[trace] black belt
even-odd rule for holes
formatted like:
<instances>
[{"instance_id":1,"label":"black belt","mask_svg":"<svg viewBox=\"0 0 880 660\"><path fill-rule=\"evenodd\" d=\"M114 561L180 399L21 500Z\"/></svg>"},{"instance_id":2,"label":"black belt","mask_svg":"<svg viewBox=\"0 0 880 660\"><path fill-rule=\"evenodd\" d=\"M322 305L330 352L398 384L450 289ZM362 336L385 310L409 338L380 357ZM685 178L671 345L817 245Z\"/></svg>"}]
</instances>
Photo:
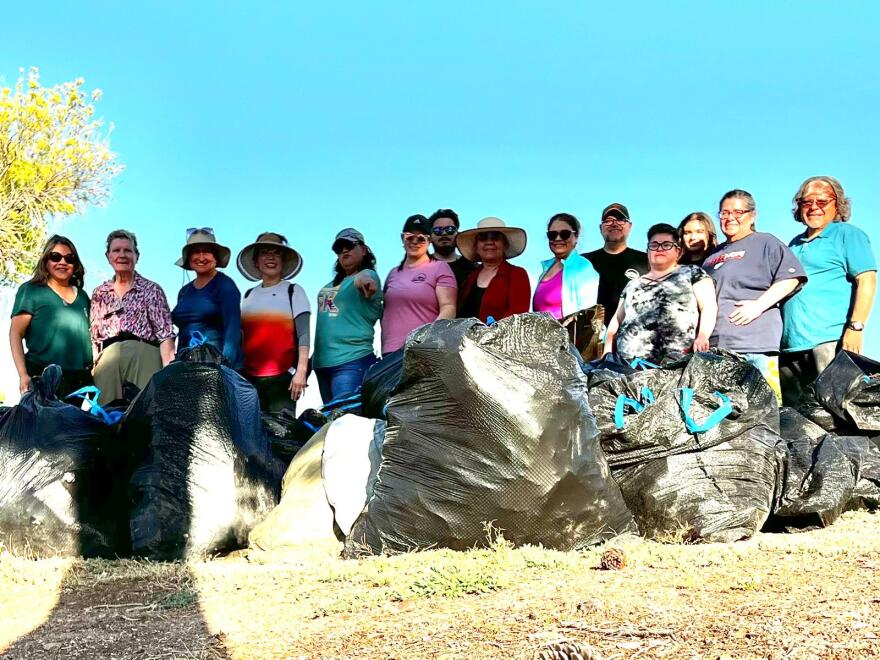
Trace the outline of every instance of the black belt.
<instances>
[{"instance_id":1,"label":"black belt","mask_svg":"<svg viewBox=\"0 0 880 660\"><path fill-rule=\"evenodd\" d=\"M137 341L156 347L160 345L158 341L141 338L131 333L123 332L118 335L107 339L101 342L102 351L112 344L124 341Z\"/></svg>"}]
</instances>

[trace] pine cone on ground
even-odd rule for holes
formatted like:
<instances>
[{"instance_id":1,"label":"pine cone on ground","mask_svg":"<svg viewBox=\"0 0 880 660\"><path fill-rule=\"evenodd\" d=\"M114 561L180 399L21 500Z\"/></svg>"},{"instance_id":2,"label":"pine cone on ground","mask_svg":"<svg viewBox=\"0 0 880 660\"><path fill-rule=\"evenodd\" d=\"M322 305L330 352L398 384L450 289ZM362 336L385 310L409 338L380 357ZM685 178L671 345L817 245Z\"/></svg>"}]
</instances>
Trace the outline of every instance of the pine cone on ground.
<instances>
[{"instance_id":1,"label":"pine cone on ground","mask_svg":"<svg viewBox=\"0 0 880 660\"><path fill-rule=\"evenodd\" d=\"M625 554L621 549L611 548L602 553L600 559L599 568L602 570L619 570L627 566L627 559Z\"/></svg>"},{"instance_id":2,"label":"pine cone on ground","mask_svg":"<svg viewBox=\"0 0 880 660\"><path fill-rule=\"evenodd\" d=\"M566 640L562 640L557 642L549 643L536 650L533 656L533 660L602 660L602 656L594 649L587 644Z\"/></svg>"}]
</instances>

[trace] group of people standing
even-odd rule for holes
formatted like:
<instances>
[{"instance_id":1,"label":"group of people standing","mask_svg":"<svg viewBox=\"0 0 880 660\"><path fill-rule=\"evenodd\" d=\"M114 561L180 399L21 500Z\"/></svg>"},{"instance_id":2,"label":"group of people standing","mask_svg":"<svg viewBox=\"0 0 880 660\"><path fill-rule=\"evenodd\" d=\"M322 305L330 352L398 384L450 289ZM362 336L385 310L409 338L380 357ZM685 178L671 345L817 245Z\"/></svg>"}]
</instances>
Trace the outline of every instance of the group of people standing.
<instances>
[{"instance_id":1,"label":"group of people standing","mask_svg":"<svg viewBox=\"0 0 880 660\"><path fill-rule=\"evenodd\" d=\"M526 250L527 233L494 217L483 218L473 229L461 230L459 216L449 208L407 218L400 236L404 255L382 282L376 270L376 258L361 232L351 227L338 231L330 247L336 256L332 279L318 292L313 342L309 296L293 280L302 269L302 258L281 233L264 232L237 254L236 265L243 276L256 284L242 295L233 280L221 272L231 260L231 250L218 242L211 228L190 228L177 265L194 274L171 309L160 286L137 273L138 247L134 233L120 229L107 236L106 255L115 276L95 289L90 300L84 291L84 267L71 240L57 234L49 239L31 280L19 288L12 313L10 344L23 392L48 363L62 366L65 393L93 382L102 392L101 403L121 398L126 381L143 388L152 375L189 347L207 342L221 352L227 363L255 385L264 411L294 410L313 368L325 403L356 393L368 368L378 359L373 350L375 322L381 321L381 355L401 350L411 330L439 319L474 317L488 322L531 310L547 313L564 323L588 309L605 319L604 352L659 363L713 346L737 352L756 365L778 395L796 398L841 349L859 352L876 285L876 266L867 234L850 224L850 203L837 179L824 176L805 180L793 198L793 218L806 226L786 245L770 234L756 231L757 209L751 194L733 189L720 199L718 217L725 240L719 243L711 216L692 212L676 226L659 222L647 231L647 253L628 246L632 223L627 207L616 202L603 209L599 227L605 245L583 255L576 250L583 227L574 215L559 212L549 219L546 235L551 256L541 264L533 293L527 270L509 263Z\"/></svg>"}]
</instances>

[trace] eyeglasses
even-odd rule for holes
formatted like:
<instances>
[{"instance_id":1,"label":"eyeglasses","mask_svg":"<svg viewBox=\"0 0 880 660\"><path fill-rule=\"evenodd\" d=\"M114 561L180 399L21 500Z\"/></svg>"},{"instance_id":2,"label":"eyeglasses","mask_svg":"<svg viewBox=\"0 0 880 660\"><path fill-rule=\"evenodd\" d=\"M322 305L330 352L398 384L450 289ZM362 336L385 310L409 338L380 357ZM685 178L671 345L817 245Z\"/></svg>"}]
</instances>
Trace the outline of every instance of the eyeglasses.
<instances>
[{"instance_id":1,"label":"eyeglasses","mask_svg":"<svg viewBox=\"0 0 880 660\"><path fill-rule=\"evenodd\" d=\"M678 244L672 241L662 241L664 242L650 241L647 246L649 251L668 251L678 247Z\"/></svg>"},{"instance_id":2,"label":"eyeglasses","mask_svg":"<svg viewBox=\"0 0 880 660\"><path fill-rule=\"evenodd\" d=\"M71 253L66 254L62 254L56 251L51 251L47 257L48 261L55 263L60 263L62 260L69 265L73 265L77 263L77 259L75 255Z\"/></svg>"},{"instance_id":3,"label":"eyeglasses","mask_svg":"<svg viewBox=\"0 0 880 660\"><path fill-rule=\"evenodd\" d=\"M810 209L813 205L817 206L820 210L823 209L831 203L836 201L836 199L800 199L796 202L800 208Z\"/></svg>"},{"instance_id":4,"label":"eyeglasses","mask_svg":"<svg viewBox=\"0 0 880 660\"><path fill-rule=\"evenodd\" d=\"M577 232L570 230L564 230L558 231L552 230L548 230L546 233L548 240L552 241L561 240L565 241L569 240L572 236L577 234Z\"/></svg>"},{"instance_id":5,"label":"eyeglasses","mask_svg":"<svg viewBox=\"0 0 880 660\"><path fill-rule=\"evenodd\" d=\"M402 237L405 242L418 245L425 244L428 242L428 236L424 234L418 233L403 233Z\"/></svg>"},{"instance_id":6,"label":"eyeglasses","mask_svg":"<svg viewBox=\"0 0 880 660\"><path fill-rule=\"evenodd\" d=\"M186 230L186 235L187 239L196 233L206 233L213 234L214 232L213 228L207 227L199 228L191 227Z\"/></svg>"},{"instance_id":7,"label":"eyeglasses","mask_svg":"<svg viewBox=\"0 0 880 660\"><path fill-rule=\"evenodd\" d=\"M607 216L601 220L601 224L607 225L614 224L624 224L630 222L627 219L615 216Z\"/></svg>"},{"instance_id":8,"label":"eyeglasses","mask_svg":"<svg viewBox=\"0 0 880 660\"><path fill-rule=\"evenodd\" d=\"M504 238L504 233L497 231L488 231L486 232L481 232L476 235L476 240L485 242L486 241L496 241L501 242Z\"/></svg>"},{"instance_id":9,"label":"eyeglasses","mask_svg":"<svg viewBox=\"0 0 880 660\"><path fill-rule=\"evenodd\" d=\"M753 212L753 210L734 209L736 210L724 210L719 212L719 218L730 218L732 217L738 220L744 215Z\"/></svg>"},{"instance_id":10,"label":"eyeglasses","mask_svg":"<svg viewBox=\"0 0 880 660\"><path fill-rule=\"evenodd\" d=\"M361 244L358 242L350 241L346 241L340 240L332 246L332 251L338 255L345 251L354 249L357 245Z\"/></svg>"},{"instance_id":11,"label":"eyeglasses","mask_svg":"<svg viewBox=\"0 0 880 660\"><path fill-rule=\"evenodd\" d=\"M431 231L433 235L438 236L438 237L444 235L450 236L455 234L459 230L454 226L446 226L444 227L433 227Z\"/></svg>"}]
</instances>

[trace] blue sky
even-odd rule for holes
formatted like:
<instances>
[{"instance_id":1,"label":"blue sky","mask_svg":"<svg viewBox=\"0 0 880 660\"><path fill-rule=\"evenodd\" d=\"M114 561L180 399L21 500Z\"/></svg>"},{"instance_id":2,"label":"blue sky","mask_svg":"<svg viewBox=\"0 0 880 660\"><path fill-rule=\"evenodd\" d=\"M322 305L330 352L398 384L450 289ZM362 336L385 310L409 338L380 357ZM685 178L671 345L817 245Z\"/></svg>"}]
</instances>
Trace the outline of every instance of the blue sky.
<instances>
[{"instance_id":1,"label":"blue sky","mask_svg":"<svg viewBox=\"0 0 880 660\"><path fill-rule=\"evenodd\" d=\"M98 113L115 124L111 145L127 168L115 181L109 206L63 222L61 230L75 240L89 267L88 288L109 272L103 259L103 237L118 226L137 232L141 245L140 272L164 285L172 302L184 278L173 265L188 226L211 226L234 253L264 230L282 231L305 257L300 281L312 301L330 276L332 238L341 227L358 226L376 252L382 277L401 257L398 235L406 215L448 206L460 211L465 227L490 214L529 231L529 248L516 262L534 273L548 253L542 234L547 218L556 211L574 212L587 227L579 246L584 250L598 247L598 212L612 200L628 204L635 224L631 244L644 249L644 231L655 221L678 221L691 210L716 211L718 197L733 187L746 188L757 198L759 227L787 241L800 229L790 216L790 200L801 180L816 173L838 176L853 201L853 219L880 247L880 231L870 207L878 191L880 144L875 120L880 102L876 76L880 8L870 2L788 2L550 3L503 2L385 3L219 3L215 2L77 3L46 1L35 7L20 3L4 8L5 35L0 42L0 72L10 84L21 67L38 66L46 86L83 75L87 87L104 90ZM880 325L874 320L867 334L868 353L880 358Z\"/></svg>"}]
</instances>

